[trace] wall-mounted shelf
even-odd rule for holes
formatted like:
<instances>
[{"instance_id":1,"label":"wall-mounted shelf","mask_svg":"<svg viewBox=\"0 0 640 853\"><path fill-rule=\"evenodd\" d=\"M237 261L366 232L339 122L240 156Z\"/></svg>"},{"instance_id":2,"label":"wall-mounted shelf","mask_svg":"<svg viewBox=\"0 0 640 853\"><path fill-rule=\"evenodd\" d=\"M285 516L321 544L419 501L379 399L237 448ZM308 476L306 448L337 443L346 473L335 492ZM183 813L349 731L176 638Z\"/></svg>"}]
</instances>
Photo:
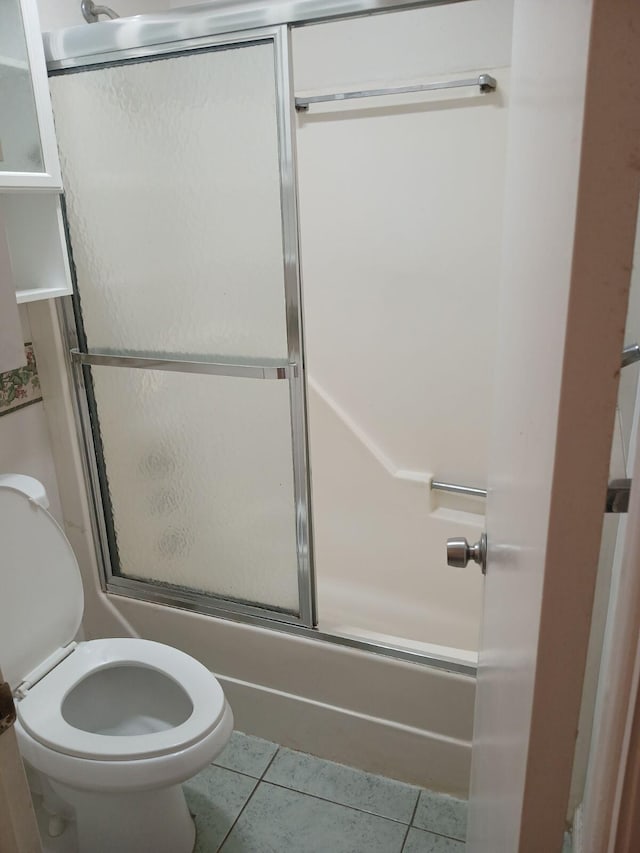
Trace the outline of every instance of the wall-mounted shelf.
<instances>
[{"instance_id":1,"label":"wall-mounted shelf","mask_svg":"<svg viewBox=\"0 0 640 853\"><path fill-rule=\"evenodd\" d=\"M60 196L56 193L8 193L0 195L0 226L4 223L11 267L10 274L13 280L18 304L43 299L48 299L70 294L72 290Z\"/></svg>"},{"instance_id":2,"label":"wall-mounted shelf","mask_svg":"<svg viewBox=\"0 0 640 853\"><path fill-rule=\"evenodd\" d=\"M62 287L44 287L40 288L28 289L16 291L17 304L21 304L46 299L54 298L70 294L70 289Z\"/></svg>"},{"instance_id":3,"label":"wall-mounted shelf","mask_svg":"<svg viewBox=\"0 0 640 853\"><path fill-rule=\"evenodd\" d=\"M12 283L18 304L70 294L72 289L60 195L62 186L45 62L36 0L5 0L0 6L0 114L11 117L0 129L0 241L4 249L0 255L0 281Z\"/></svg>"}]
</instances>

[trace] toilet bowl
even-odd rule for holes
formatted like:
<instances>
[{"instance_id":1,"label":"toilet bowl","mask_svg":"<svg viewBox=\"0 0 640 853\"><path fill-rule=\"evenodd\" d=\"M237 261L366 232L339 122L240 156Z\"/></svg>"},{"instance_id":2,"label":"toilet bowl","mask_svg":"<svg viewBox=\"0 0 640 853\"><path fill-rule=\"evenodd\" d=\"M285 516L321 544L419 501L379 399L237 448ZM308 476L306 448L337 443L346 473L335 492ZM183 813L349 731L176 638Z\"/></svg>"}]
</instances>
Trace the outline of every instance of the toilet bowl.
<instances>
[{"instance_id":1,"label":"toilet bowl","mask_svg":"<svg viewBox=\"0 0 640 853\"><path fill-rule=\"evenodd\" d=\"M0 644L2 673L13 689L17 709L16 733L23 758L34 771L47 810L53 834L68 833L71 853L164 853L191 853L196 835L180 784L208 765L229 741L233 727L233 715L218 681L202 664L183 652L163 644L142 639L120 638L75 642L83 611L83 592L77 562L65 535L46 510L46 495L40 482L21 475L0 475L0 510L4 554L0 566Z\"/></svg>"}]
</instances>

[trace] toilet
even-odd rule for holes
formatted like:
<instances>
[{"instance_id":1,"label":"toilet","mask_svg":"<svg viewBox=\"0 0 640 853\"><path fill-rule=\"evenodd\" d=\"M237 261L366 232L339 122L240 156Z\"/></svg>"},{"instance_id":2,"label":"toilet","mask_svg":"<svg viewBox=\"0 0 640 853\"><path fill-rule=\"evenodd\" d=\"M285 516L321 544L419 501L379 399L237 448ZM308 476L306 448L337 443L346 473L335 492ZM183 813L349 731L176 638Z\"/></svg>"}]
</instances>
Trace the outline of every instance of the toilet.
<instances>
[{"instance_id":1,"label":"toilet","mask_svg":"<svg viewBox=\"0 0 640 853\"><path fill-rule=\"evenodd\" d=\"M40 793L49 816L49 832L59 845L68 836L70 853L192 853L196 831L180 784L207 766L227 744L233 729L233 714L217 679L198 661L171 646L141 639L125 638L76 641L83 613L83 591L78 565L67 538L47 510L48 502L44 487L37 480L21 475L0 475L0 528L3 534L0 563L0 666L12 689L17 709L16 734L34 792Z\"/></svg>"}]
</instances>

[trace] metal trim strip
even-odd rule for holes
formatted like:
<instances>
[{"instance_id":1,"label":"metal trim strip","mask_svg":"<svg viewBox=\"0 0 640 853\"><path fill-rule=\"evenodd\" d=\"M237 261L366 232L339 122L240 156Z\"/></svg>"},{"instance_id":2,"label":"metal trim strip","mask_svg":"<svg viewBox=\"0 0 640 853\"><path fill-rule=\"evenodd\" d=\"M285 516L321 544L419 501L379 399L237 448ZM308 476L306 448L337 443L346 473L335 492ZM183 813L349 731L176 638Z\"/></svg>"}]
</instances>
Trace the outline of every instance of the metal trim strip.
<instances>
[{"instance_id":1,"label":"metal trim strip","mask_svg":"<svg viewBox=\"0 0 640 853\"><path fill-rule=\"evenodd\" d=\"M85 352L73 347L70 352L72 361L78 364L164 371L213 375L270 380L284 380L296 375L296 363L258 364L247 364L220 362L196 361L166 358L131 356L97 352Z\"/></svg>"},{"instance_id":2,"label":"metal trim strip","mask_svg":"<svg viewBox=\"0 0 640 853\"><path fill-rule=\"evenodd\" d=\"M289 361L301 367L289 382L297 549L300 614L302 622L308 626L313 626L317 620L315 580L313 559L308 439L306 422L307 412L304 361L301 275L297 187L293 82L291 62L291 36L287 26L278 29L275 41L276 98L281 188L281 205L284 269L285 304Z\"/></svg>"}]
</instances>

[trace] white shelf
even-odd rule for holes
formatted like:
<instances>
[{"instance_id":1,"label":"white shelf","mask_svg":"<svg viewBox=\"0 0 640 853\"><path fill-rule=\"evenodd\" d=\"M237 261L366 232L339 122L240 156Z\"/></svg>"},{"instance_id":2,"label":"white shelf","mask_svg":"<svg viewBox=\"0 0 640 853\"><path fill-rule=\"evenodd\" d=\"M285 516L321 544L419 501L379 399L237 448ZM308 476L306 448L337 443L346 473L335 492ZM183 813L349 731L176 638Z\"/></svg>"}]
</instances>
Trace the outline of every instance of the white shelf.
<instances>
[{"instance_id":1,"label":"white shelf","mask_svg":"<svg viewBox=\"0 0 640 853\"><path fill-rule=\"evenodd\" d=\"M29 66L26 60L15 59L11 57L0 55L0 67L26 71L29 72Z\"/></svg>"},{"instance_id":2,"label":"white shelf","mask_svg":"<svg viewBox=\"0 0 640 853\"><path fill-rule=\"evenodd\" d=\"M59 297L73 292L69 267L60 198L57 193L18 193L0 193L0 227L5 229L8 250L9 274L13 281L18 304Z\"/></svg>"},{"instance_id":3,"label":"white shelf","mask_svg":"<svg viewBox=\"0 0 640 853\"><path fill-rule=\"evenodd\" d=\"M16 291L17 304L21 304L46 299L54 298L71 294L71 288L56 286L57 287L25 289Z\"/></svg>"}]
</instances>

